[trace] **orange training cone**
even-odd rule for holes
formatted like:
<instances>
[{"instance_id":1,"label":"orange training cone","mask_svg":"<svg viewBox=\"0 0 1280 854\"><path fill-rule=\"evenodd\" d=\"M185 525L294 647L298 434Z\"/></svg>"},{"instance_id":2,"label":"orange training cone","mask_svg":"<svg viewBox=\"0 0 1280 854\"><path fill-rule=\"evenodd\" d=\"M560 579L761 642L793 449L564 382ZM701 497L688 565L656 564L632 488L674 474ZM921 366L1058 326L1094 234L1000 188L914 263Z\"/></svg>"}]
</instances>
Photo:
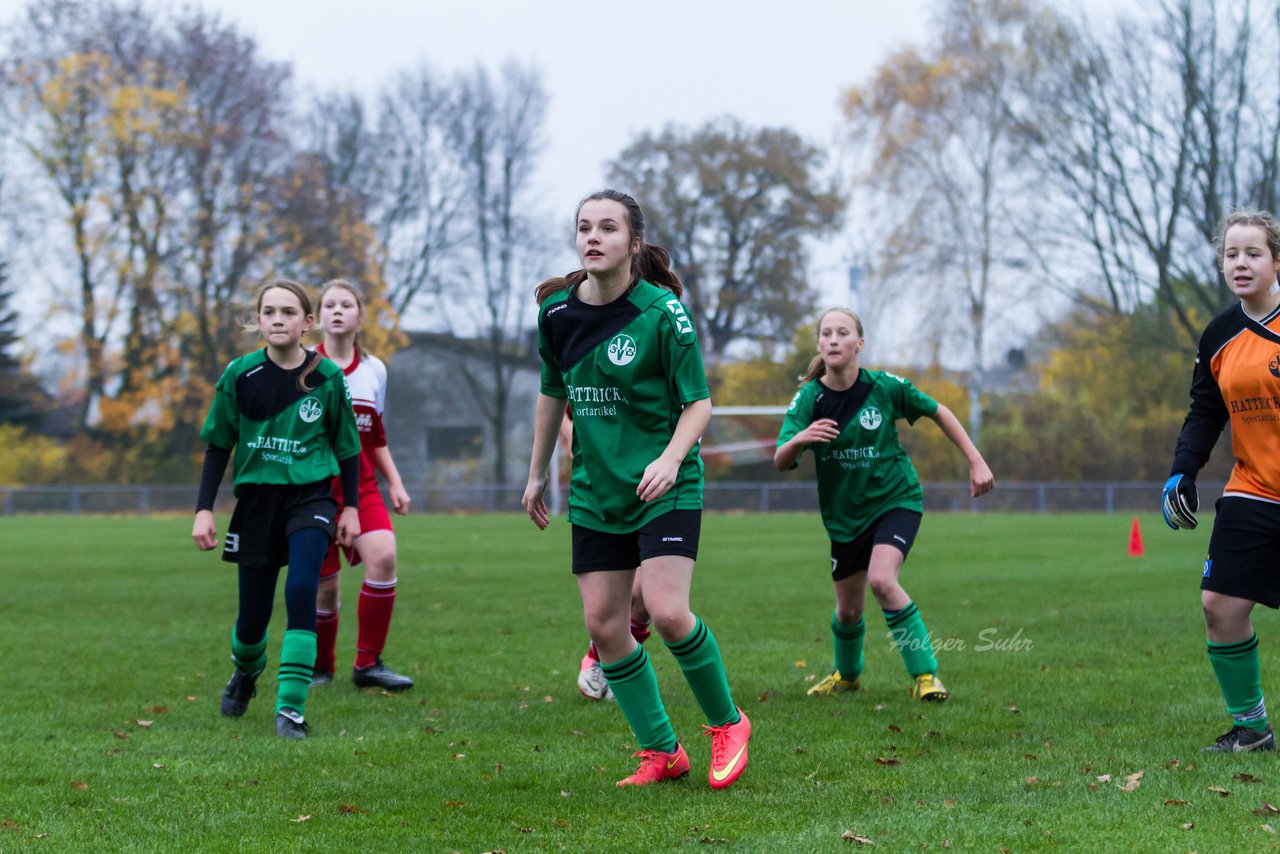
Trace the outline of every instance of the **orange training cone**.
<instances>
[{"instance_id":1,"label":"orange training cone","mask_svg":"<svg viewBox=\"0 0 1280 854\"><path fill-rule=\"evenodd\" d=\"M1139 518L1135 516L1132 522L1131 532L1128 553L1129 557L1140 557L1144 556L1144 550L1142 538L1139 525Z\"/></svg>"}]
</instances>

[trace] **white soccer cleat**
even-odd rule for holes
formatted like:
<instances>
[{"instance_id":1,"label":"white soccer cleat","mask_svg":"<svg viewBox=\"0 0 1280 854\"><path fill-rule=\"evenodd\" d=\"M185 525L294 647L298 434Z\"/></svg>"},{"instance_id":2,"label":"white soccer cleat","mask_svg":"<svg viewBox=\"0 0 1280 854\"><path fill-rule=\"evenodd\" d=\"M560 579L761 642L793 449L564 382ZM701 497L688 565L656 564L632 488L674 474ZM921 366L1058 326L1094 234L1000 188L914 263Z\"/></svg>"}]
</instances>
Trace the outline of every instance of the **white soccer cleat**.
<instances>
[{"instance_id":1,"label":"white soccer cleat","mask_svg":"<svg viewBox=\"0 0 1280 854\"><path fill-rule=\"evenodd\" d=\"M594 700L614 700L599 660L585 654L581 662L577 682L579 691L588 698Z\"/></svg>"}]
</instances>

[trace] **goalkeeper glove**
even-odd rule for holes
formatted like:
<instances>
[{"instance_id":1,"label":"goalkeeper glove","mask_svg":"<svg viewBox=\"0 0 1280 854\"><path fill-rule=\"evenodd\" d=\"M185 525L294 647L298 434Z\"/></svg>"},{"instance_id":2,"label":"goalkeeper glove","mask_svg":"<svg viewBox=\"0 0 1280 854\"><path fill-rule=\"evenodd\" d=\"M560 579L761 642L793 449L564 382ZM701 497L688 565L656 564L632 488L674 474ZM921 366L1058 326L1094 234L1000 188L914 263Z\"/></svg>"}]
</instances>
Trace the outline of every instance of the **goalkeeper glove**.
<instances>
[{"instance_id":1,"label":"goalkeeper glove","mask_svg":"<svg viewBox=\"0 0 1280 854\"><path fill-rule=\"evenodd\" d=\"M1165 523L1173 530L1196 528L1198 521L1195 514L1198 509L1198 495L1194 479L1184 474L1174 474L1165 483L1162 495L1162 512Z\"/></svg>"}]
</instances>

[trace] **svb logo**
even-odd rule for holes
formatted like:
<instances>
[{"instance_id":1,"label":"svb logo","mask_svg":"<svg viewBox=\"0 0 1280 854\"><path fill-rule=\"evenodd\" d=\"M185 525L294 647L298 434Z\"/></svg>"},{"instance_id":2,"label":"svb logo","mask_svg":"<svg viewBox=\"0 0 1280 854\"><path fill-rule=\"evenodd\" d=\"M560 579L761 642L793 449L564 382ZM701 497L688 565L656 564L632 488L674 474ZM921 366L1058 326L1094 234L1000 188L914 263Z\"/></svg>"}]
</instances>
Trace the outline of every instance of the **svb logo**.
<instances>
[{"instance_id":1,"label":"svb logo","mask_svg":"<svg viewBox=\"0 0 1280 854\"><path fill-rule=\"evenodd\" d=\"M610 361L615 365L624 366L630 363L637 354L636 342L629 336L619 333L610 342L607 350Z\"/></svg>"},{"instance_id":2,"label":"svb logo","mask_svg":"<svg viewBox=\"0 0 1280 854\"><path fill-rule=\"evenodd\" d=\"M1278 353L1270 359L1268 367L1270 372L1273 377L1280 378L1280 353Z\"/></svg>"},{"instance_id":3,"label":"svb logo","mask_svg":"<svg viewBox=\"0 0 1280 854\"><path fill-rule=\"evenodd\" d=\"M301 401L298 410L299 417L306 423L312 423L318 420L321 416L323 412L323 407L319 400L313 397L307 397Z\"/></svg>"},{"instance_id":4,"label":"svb logo","mask_svg":"<svg viewBox=\"0 0 1280 854\"><path fill-rule=\"evenodd\" d=\"M882 424L882 416L876 408L872 407L868 407L860 413L859 422L864 429L871 430L875 430Z\"/></svg>"}]
</instances>

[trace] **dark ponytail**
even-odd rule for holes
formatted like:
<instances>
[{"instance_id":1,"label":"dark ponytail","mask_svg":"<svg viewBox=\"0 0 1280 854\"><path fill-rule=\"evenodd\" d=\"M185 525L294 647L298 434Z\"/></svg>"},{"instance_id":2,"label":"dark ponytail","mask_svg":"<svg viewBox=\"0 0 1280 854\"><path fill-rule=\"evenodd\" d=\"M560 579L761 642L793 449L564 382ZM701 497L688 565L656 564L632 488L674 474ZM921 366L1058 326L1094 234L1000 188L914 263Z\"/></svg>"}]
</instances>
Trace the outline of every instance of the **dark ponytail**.
<instances>
[{"instance_id":1,"label":"dark ponytail","mask_svg":"<svg viewBox=\"0 0 1280 854\"><path fill-rule=\"evenodd\" d=\"M313 390L316 386L309 386L306 381L309 376L315 372L319 365L322 357L317 351L307 351L311 354L302 372L297 379L297 386L300 391L309 392Z\"/></svg>"},{"instance_id":2,"label":"dark ponytail","mask_svg":"<svg viewBox=\"0 0 1280 854\"><path fill-rule=\"evenodd\" d=\"M575 225L582 206L589 201L608 200L621 204L627 211L628 223L632 236L641 240L639 252L632 257L631 266L632 282L641 279L669 290L677 297L683 296L683 288L678 276L671 268L670 254L664 247L643 241L645 221L643 211L633 197L618 190L606 189L591 194L581 200L575 212ZM552 294L575 287L587 278L586 271L581 269L560 277L554 277L543 282L535 290L535 299L540 304Z\"/></svg>"}]
</instances>

